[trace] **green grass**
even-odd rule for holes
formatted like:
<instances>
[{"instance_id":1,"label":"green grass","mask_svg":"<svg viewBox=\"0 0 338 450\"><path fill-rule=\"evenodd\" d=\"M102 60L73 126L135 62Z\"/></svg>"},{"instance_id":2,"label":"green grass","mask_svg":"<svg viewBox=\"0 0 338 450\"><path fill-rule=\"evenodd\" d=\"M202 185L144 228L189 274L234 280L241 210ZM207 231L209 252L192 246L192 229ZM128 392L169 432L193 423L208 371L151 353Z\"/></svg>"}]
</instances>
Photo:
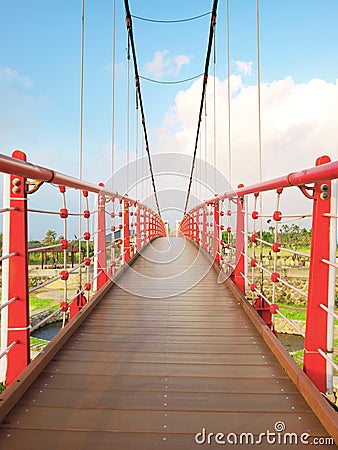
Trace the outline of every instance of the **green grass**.
<instances>
[{"instance_id":1,"label":"green grass","mask_svg":"<svg viewBox=\"0 0 338 450\"><path fill-rule=\"evenodd\" d=\"M286 309L283 308L284 303L278 302L277 303L280 307L281 312L289 319L292 320L300 320L305 321L306 319L306 311L297 311ZM292 303L291 303L286 305L287 306L291 306L289 307L300 309L304 309L304 306L299 306ZM282 317L278 314L276 314L276 317Z\"/></svg>"},{"instance_id":2,"label":"green grass","mask_svg":"<svg viewBox=\"0 0 338 450\"><path fill-rule=\"evenodd\" d=\"M296 311L282 308L285 304L280 302L276 302L280 307L281 312L289 319L292 320L296 320L305 321L306 319L306 311ZM298 309L304 309L305 307L306 306L301 306L291 303L286 305L287 306ZM338 320L335 320L333 324L338 325ZM278 314L276 314L276 317L282 317Z\"/></svg>"},{"instance_id":3,"label":"green grass","mask_svg":"<svg viewBox=\"0 0 338 450\"><path fill-rule=\"evenodd\" d=\"M0 394L6 389L5 384L4 386L1 382L0 384Z\"/></svg>"},{"instance_id":4,"label":"green grass","mask_svg":"<svg viewBox=\"0 0 338 450\"><path fill-rule=\"evenodd\" d=\"M30 297L30 310L33 311L40 310L38 309L48 308L53 301L54 300L48 299L42 299L34 297Z\"/></svg>"},{"instance_id":5,"label":"green grass","mask_svg":"<svg viewBox=\"0 0 338 450\"><path fill-rule=\"evenodd\" d=\"M33 346L38 349L39 348L41 348L47 345L49 342L43 339L38 338L30 336L30 345Z\"/></svg>"},{"instance_id":6,"label":"green grass","mask_svg":"<svg viewBox=\"0 0 338 450\"><path fill-rule=\"evenodd\" d=\"M301 367L303 367L304 351L305 350L298 350L298 351L290 353L293 358L297 364ZM338 354L337 352L334 356L334 363L337 364L338 364ZM338 346L338 339L335 339L334 342L334 347L337 348Z\"/></svg>"},{"instance_id":7,"label":"green grass","mask_svg":"<svg viewBox=\"0 0 338 450\"><path fill-rule=\"evenodd\" d=\"M304 350L299 350L295 352L290 353L292 354L291 355L297 364L301 367L303 367Z\"/></svg>"}]
</instances>

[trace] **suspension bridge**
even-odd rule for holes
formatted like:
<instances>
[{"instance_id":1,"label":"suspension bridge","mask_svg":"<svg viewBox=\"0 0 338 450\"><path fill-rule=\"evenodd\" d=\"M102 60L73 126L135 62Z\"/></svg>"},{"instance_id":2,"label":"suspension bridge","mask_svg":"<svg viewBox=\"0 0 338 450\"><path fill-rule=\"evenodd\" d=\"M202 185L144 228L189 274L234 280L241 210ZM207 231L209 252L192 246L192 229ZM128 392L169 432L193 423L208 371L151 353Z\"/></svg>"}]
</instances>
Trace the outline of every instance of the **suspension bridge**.
<instances>
[{"instance_id":1,"label":"suspension bridge","mask_svg":"<svg viewBox=\"0 0 338 450\"><path fill-rule=\"evenodd\" d=\"M334 404L335 348L337 241L337 192L338 162L320 155L312 167L246 186L226 190L200 203L192 200L199 139L217 11L217 1L213 2L196 137L182 218L175 237L169 237L161 208L148 138L129 3L125 1L127 31L135 72L135 87L139 104L154 208L124 192L90 182L29 161L25 153L16 149L11 156L0 155L0 169L4 177L2 283L0 370L6 388L0 397L0 449L76 448L167 449L216 448L220 445L269 448L315 445L330 449L338 444L337 408ZM63 284L62 299L58 308L36 326L31 326L29 299L32 293L57 281ZM57 276L31 288L29 282L30 254L49 250L62 251L62 268ZM60 242L47 246L28 248L29 217L39 214L61 222L64 231ZM311 223L311 247L308 254L280 244L280 230L283 222L306 217ZM299 367L280 342L274 327L276 313L304 336L304 364ZM283 314L283 307L276 302L280 286L307 299L305 331ZM33 330L58 314L63 315L63 327L53 340L31 361L30 336ZM293 285L292 279L283 275L279 252L308 258L306 290ZM28 200L39 195L46 186L54 193L51 210L31 208ZM287 206L291 196L296 203L305 198L311 213L288 213ZM273 226L273 242L265 241L261 219L268 219ZM79 220L81 235L72 241L69 230L71 219ZM261 199L267 192L274 201L268 214L261 209ZM77 265L70 268L68 250L76 244L78 249ZM75 191L79 196L79 209L71 210L69 197ZM69 282L74 275L79 277L79 287L73 295ZM271 264L265 264L263 247L271 249Z\"/></svg>"}]
</instances>

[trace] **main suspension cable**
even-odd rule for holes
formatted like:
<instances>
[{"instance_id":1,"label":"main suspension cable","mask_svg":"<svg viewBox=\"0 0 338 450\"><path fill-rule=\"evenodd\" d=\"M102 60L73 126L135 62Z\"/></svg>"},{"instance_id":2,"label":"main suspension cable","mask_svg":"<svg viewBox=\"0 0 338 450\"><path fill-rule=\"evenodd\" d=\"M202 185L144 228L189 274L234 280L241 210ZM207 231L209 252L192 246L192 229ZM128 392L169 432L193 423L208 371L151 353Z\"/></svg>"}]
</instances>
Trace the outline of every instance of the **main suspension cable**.
<instances>
[{"instance_id":1,"label":"main suspension cable","mask_svg":"<svg viewBox=\"0 0 338 450\"><path fill-rule=\"evenodd\" d=\"M139 105L141 113L141 117L144 135L145 142L146 146L145 147L147 154L149 167L153 189L155 201L157 209L159 216L161 216L158 198L156 188L151 158L149 146L148 136L145 118L142 96L141 92L140 79L138 70L136 52L133 34L132 23L132 19L130 11L129 4L128 0L124 0L126 13L126 25L131 47L133 59L135 78L136 89L139 101Z\"/></svg>"},{"instance_id":2,"label":"main suspension cable","mask_svg":"<svg viewBox=\"0 0 338 450\"><path fill-rule=\"evenodd\" d=\"M209 67L212 44L214 36L214 31L216 23L216 19L218 0L214 0L213 5L211 18L208 44L206 57L204 74L202 92L201 100L198 119L197 131L196 135L194 152L193 157L187 194L184 210L184 215L186 214L188 206L193 178L193 176L195 165L200 130L202 117L203 107L205 99L205 95L207 84Z\"/></svg>"}]
</instances>

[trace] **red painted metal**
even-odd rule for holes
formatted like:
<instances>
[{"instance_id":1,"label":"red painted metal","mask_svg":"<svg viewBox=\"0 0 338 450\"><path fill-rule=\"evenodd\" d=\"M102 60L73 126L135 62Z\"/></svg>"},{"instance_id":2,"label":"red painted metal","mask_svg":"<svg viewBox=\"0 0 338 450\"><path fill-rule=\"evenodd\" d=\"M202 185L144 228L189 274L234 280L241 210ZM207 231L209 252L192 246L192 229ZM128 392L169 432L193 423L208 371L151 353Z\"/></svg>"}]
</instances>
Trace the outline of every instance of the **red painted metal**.
<instances>
[{"instance_id":1,"label":"red painted metal","mask_svg":"<svg viewBox=\"0 0 338 450\"><path fill-rule=\"evenodd\" d=\"M97 252L98 250L97 259L96 272L97 280L96 282L97 290L101 289L108 279L107 272L106 238L106 231L105 208L105 195L103 192L99 192L98 197L97 227ZM99 185L103 188L103 183Z\"/></svg>"},{"instance_id":2,"label":"red painted metal","mask_svg":"<svg viewBox=\"0 0 338 450\"><path fill-rule=\"evenodd\" d=\"M273 316L273 311L277 311L276 306L277 305L272 305L270 306L259 294L253 306L254 308L267 325L274 333L275 334L277 334L274 329L274 326L272 318ZM272 309L271 306L275 306Z\"/></svg>"},{"instance_id":3,"label":"red painted metal","mask_svg":"<svg viewBox=\"0 0 338 450\"><path fill-rule=\"evenodd\" d=\"M230 195L225 194L220 199L232 197L237 195L242 196L255 193L256 192L262 192L292 186L299 186L310 183L317 182L321 182L338 178L338 160L333 162L327 162L312 168L307 169L280 177L243 188L237 190L234 194ZM329 157L321 157L325 159Z\"/></svg>"},{"instance_id":4,"label":"red painted metal","mask_svg":"<svg viewBox=\"0 0 338 450\"><path fill-rule=\"evenodd\" d=\"M214 230L213 243L214 259L217 264L220 265L220 253L221 249L220 242L220 217L219 202L215 200L214 205Z\"/></svg>"},{"instance_id":5,"label":"red painted metal","mask_svg":"<svg viewBox=\"0 0 338 450\"><path fill-rule=\"evenodd\" d=\"M77 296L73 302L71 303L69 308L70 312L70 320L74 318L75 315L85 306L87 302L86 298L83 293L79 293L79 289L77 292Z\"/></svg>"},{"instance_id":6,"label":"red painted metal","mask_svg":"<svg viewBox=\"0 0 338 450\"><path fill-rule=\"evenodd\" d=\"M202 239L202 246L206 251L207 249L207 207L205 206L203 206L202 212L203 216L203 220Z\"/></svg>"},{"instance_id":7,"label":"red painted metal","mask_svg":"<svg viewBox=\"0 0 338 450\"><path fill-rule=\"evenodd\" d=\"M243 253L244 251L244 233L245 229L244 227L245 223L244 202L244 197L237 197L237 209L236 232L236 263L235 267L231 276L234 282L241 292L245 295L245 280L241 274L244 274L245 268L245 261ZM242 184L238 186L241 188Z\"/></svg>"},{"instance_id":8,"label":"red painted metal","mask_svg":"<svg viewBox=\"0 0 338 450\"><path fill-rule=\"evenodd\" d=\"M130 246L130 242L129 213L130 203L128 200L124 200L123 203L123 250L122 248L123 256L123 262L125 263L129 261L130 259L130 255L131 251Z\"/></svg>"},{"instance_id":9,"label":"red painted metal","mask_svg":"<svg viewBox=\"0 0 338 450\"><path fill-rule=\"evenodd\" d=\"M0 155L0 172L11 174L18 176L35 179L80 190L85 190L97 194L101 193L105 195L120 199L126 197L114 191L111 191L92 183L72 177L68 175L57 172L42 166L37 165L21 160L1 154Z\"/></svg>"},{"instance_id":10,"label":"red painted metal","mask_svg":"<svg viewBox=\"0 0 338 450\"><path fill-rule=\"evenodd\" d=\"M8 345L14 342L18 343L8 352L7 359L7 365L6 384L10 385L30 362L30 342L29 319L28 265L27 232L27 207L26 180L23 176L10 175L10 192L7 193L10 200L10 207L16 209L10 211L9 240L9 253L16 253L16 256L9 259L9 265L8 294L9 298L18 297L18 300L12 303L8 307ZM26 155L20 151L13 151L13 158L26 162Z\"/></svg>"},{"instance_id":11,"label":"red painted metal","mask_svg":"<svg viewBox=\"0 0 338 450\"><path fill-rule=\"evenodd\" d=\"M142 245L141 238L141 207L139 204L136 209L136 252L140 252L139 251Z\"/></svg>"},{"instance_id":12,"label":"red painted metal","mask_svg":"<svg viewBox=\"0 0 338 450\"><path fill-rule=\"evenodd\" d=\"M323 214L330 213L331 184L329 179L316 182L314 192L312 226L311 253L309 274L308 297L306 324L306 332L304 346L304 370L321 392L326 392L326 360L319 354L318 349L326 352L327 348L327 313L320 307L320 303L328 307L328 296L329 266L323 263L322 259L330 260L330 247L329 243L330 229L330 219ZM329 162L329 158L325 156L317 159L316 164L318 166L325 165ZM323 198L323 192L327 193L326 198ZM324 184L328 188L323 190Z\"/></svg>"},{"instance_id":13,"label":"red painted metal","mask_svg":"<svg viewBox=\"0 0 338 450\"><path fill-rule=\"evenodd\" d=\"M99 186L58 173L46 168L28 163L24 153L18 150L10 157L0 154L0 171L10 174L9 180L10 184L8 195L9 201L9 209L8 214L9 222L8 253L15 255L5 261L8 266L8 280L3 280L8 286L8 297L17 299L7 305L8 311L8 332L7 341L10 348L7 355L7 363L6 384L10 384L30 362L29 304L28 277L27 224L27 205L26 178L31 178L59 185L60 192L64 194L67 187L82 190L85 197L91 192L98 195L97 227L95 231L96 246L95 255L95 274L96 289L100 290L108 279L106 245L105 201L107 196L113 199L117 198L125 207L124 213L121 217L125 225L124 234L124 244L126 248L125 261L129 260L131 252L130 246L128 205L137 205L133 200L106 189L103 184ZM140 212L136 216L136 225L138 240L137 244L138 248L145 244L150 238L166 235L164 224L161 218L148 208L143 205L136 210L142 212L142 219ZM70 319L85 305L86 301L84 294L78 293L77 297L70 306ZM65 206L59 210L61 219L66 219L69 213ZM66 237L59 242L62 249L67 250L68 244ZM65 280L70 276L65 267L61 274L61 279ZM68 301L62 301L61 305L63 312L69 309ZM84 231L83 240L88 241L91 237L90 232ZM82 216L88 221L90 212L87 207ZM90 291L91 283L87 280L83 290ZM88 255L84 260L85 265L89 266L91 261ZM112 261L113 273L115 272L116 261ZM116 217L113 212L112 218ZM140 225L142 221L142 231Z\"/></svg>"}]
</instances>

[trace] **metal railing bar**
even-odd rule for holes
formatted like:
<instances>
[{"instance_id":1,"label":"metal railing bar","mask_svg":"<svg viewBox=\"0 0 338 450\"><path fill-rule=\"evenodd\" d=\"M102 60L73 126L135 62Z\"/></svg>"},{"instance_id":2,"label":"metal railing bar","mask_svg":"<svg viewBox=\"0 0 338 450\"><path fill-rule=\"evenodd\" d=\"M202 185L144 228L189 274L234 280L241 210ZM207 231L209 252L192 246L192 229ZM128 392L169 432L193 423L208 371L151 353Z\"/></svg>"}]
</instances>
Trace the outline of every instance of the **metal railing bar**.
<instances>
[{"instance_id":1,"label":"metal railing bar","mask_svg":"<svg viewBox=\"0 0 338 450\"><path fill-rule=\"evenodd\" d=\"M337 314L334 312L328 309L325 305L321 304L320 303L320 307L324 310L329 314L334 317L334 318L338 320L338 314Z\"/></svg>"},{"instance_id":2,"label":"metal railing bar","mask_svg":"<svg viewBox=\"0 0 338 450\"><path fill-rule=\"evenodd\" d=\"M0 258L0 262L10 258L14 256L17 256L17 253L16 252L12 252L12 253L5 255L1 257Z\"/></svg>"},{"instance_id":3,"label":"metal railing bar","mask_svg":"<svg viewBox=\"0 0 338 450\"><path fill-rule=\"evenodd\" d=\"M4 302L4 303L0 305L0 311L15 301L19 299L19 297L14 297L12 298L6 302Z\"/></svg>"},{"instance_id":4,"label":"metal railing bar","mask_svg":"<svg viewBox=\"0 0 338 450\"><path fill-rule=\"evenodd\" d=\"M295 324L280 311L278 307L278 314L292 326L298 333L304 337L305 337L305 333ZM256 287L254 288L255 292L259 295L271 306L272 304L264 294ZM241 276L249 283L250 283L250 280L241 272L240 271Z\"/></svg>"},{"instance_id":5,"label":"metal railing bar","mask_svg":"<svg viewBox=\"0 0 338 450\"><path fill-rule=\"evenodd\" d=\"M338 365L333 362L335 361L332 361L322 349L318 349L318 351L323 357L334 369L338 371Z\"/></svg>"},{"instance_id":6,"label":"metal railing bar","mask_svg":"<svg viewBox=\"0 0 338 450\"><path fill-rule=\"evenodd\" d=\"M15 341L13 342L1 353L0 354L0 359L2 359L14 346L18 343Z\"/></svg>"},{"instance_id":7,"label":"metal railing bar","mask_svg":"<svg viewBox=\"0 0 338 450\"><path fill-rule=\"evenodd\" d=\"M327 264L338 269L338 264L328 260L324 259L321 260L321 261L326 264Z\"/></svg>"},{"instance_id":8,"label":"metal railing bar","mask_svg":"<svg viewBox=\"0 0 338 450\"><path fill-rule=\"evenodd\" d=\"M55 316L57 314L62 311L62 307L59 308L49 315L44 319L38 323L33 327L31 327L30 332L31 334L37 329L43 325L45 323L51 318Z\"/></svg>"}]
</instances>

